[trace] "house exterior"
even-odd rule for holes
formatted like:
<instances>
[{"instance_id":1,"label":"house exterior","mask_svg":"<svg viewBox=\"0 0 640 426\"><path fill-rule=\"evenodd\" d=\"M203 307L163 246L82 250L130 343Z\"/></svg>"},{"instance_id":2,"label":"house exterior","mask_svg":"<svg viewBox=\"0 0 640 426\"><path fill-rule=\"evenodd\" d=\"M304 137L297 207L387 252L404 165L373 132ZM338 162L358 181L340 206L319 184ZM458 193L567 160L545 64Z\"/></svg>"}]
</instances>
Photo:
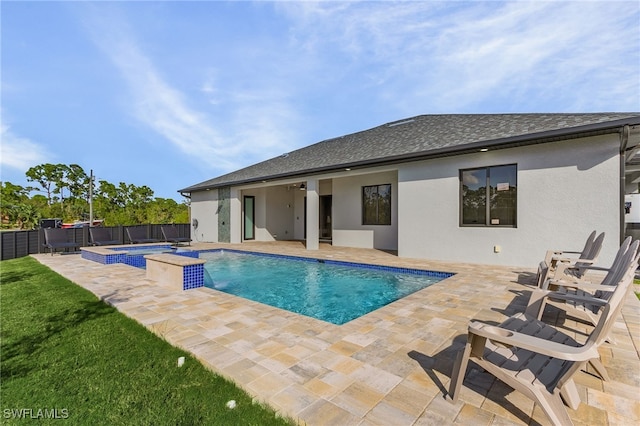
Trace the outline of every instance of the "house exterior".
<instances>
[{"instance_id":1,"label":"house exterior","mask_svg":"<svg viewBox=\"0 0 640 426\"><path fill-rule=\"evenodd\" d=\"M636 155L640 142L640 113L588 113L584 114L515 114L423 115L385 124L371 129L323 141L245 168L179 190L191 199L192 237L195 241L240 243L246 241L305 240L307 250L317 249L320 241L329 241L336 246L371 248L396 251L402 257L459 262L534 267L549 248L581 249L588 234L594 229L607 234L598 264L610 264L625 233L624 194L638 192L640 173Z\"/></svg>"}]
</instances>

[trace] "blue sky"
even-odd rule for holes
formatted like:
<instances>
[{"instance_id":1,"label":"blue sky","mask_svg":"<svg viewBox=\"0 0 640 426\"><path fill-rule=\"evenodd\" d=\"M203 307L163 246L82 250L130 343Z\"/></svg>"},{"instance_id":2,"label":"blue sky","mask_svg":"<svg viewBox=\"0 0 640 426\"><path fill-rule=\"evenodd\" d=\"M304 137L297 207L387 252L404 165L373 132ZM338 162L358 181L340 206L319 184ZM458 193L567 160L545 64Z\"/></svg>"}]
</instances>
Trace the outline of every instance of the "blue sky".
<instances>
[{"instance_id":1,"label":"blue sky","mask_svg":"<svg viewBox=\"0 0 640 426\"><path fill-rule=\"evenodd\" d=\"M25 170L42 163L78 164L101 180L150 186L157 196L182 200L176 190L307 145L415 115L454 113L567 112L640 111L640 3L634 1L466 2L462 1L344 2L54 2L2 1L1 7L1 180L27 186Z\"/></svg>"}]
</instances>

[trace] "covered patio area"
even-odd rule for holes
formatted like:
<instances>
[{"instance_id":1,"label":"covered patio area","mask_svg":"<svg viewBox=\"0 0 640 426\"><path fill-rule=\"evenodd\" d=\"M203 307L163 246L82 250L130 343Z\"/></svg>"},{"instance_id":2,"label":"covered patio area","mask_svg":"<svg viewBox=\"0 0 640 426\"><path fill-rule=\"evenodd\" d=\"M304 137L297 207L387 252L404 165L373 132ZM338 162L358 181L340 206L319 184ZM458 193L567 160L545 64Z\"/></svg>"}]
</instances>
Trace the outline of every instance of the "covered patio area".
<instances>
[{"instance_id":1,"label":"covered patio area","mask_svg":"<svg viewBox=\"0 0 640 426\"><path fill-rule=\"evenodd\" d=\"M39 261L100 297L171 343L192 353L212 370L232 380L253 395L288 416L310 425L537 424L549 424L543 412L524 396L477 369L468 372L459 401L454 405L444 399L456 355L466 342L466 328L470 319L499 323L510 315L525 309L534 275L534 269L430 261L400 258L386 251L338 247L320 243L317 251L307 251L301 242L245 242L241 244L194 244L193 249L227 248L453 272L454 276L341 326L331 324L205 288L177 292L164 285L147 279L144 270L121 264L104 265L82 259L77 255L34 255ZM605 344L599 351L612 380L607 383L586 372L577 373L576 380L582 402L578 410L568 410L575 424L632 424L640 422L640 301L630 293L614 329L614 344ZM592 328L550 310L545 317L580 340Z\"/></svg>"}]
</instances>

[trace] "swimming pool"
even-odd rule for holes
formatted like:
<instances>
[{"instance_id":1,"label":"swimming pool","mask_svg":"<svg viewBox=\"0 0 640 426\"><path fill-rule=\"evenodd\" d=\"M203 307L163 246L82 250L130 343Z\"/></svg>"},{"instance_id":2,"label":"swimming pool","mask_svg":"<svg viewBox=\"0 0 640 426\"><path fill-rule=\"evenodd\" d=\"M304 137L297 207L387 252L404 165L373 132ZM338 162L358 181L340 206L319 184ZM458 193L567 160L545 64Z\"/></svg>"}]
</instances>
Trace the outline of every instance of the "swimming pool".
<instances>
[{"instance_id":1,"label":"swimming pool","mask_svg":"<svg viewBox=\"0 0 640 426\"><path fill-rule=\"evenodd\" d=\"M200 253L200 257L208 261L205 265L205 286L234 295L339 325L343 324L453 275L449 273L384 267L323 260L262 255L225 251L217 251L208 253Z\"/></svg>"}]
</instances>

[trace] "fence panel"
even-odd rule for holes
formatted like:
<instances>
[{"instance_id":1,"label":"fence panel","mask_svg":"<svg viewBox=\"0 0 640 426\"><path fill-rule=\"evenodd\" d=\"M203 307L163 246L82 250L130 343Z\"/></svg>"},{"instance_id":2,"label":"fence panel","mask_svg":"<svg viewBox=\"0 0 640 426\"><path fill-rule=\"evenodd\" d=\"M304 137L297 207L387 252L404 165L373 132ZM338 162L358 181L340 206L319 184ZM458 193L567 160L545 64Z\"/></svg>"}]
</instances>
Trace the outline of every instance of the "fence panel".
<instances>
[{"instance_id":1,"label":"fence panel","mask_svg":"<svg viewBox=\"0 0 640 426\"><path fill-rule=\"evenodd\" d=\"M5 231L0 232L0 260L8 260L26 256L31 254L42 253L46 250L43 248L44 238L44 233L42 229L35 230ZM82 228L73 228L69 229L70 239L84 247L90 245L89 230L87 226ZM117 226L113 227L104 227L110 229L114 239L120 240L120 244L129 243L124 226ZM140 225L147 227L147 232L150 238L155 238L162 241L163 237L160 224ZM190 237L190 233L191 229L189 224L175 224L181 237Z\"/></svg>"},{"instance_id":2,"label":"fence panel","mask_svg":"<svg viewBox=\"0 0 640 426\"><path fill-rule=\"evenodd\" d=\"M2 259L11 259L15 257L15 245L14 243L17 236L17 232L2 232L0 235L0 255Z\"/></svg>"}]
</instances>

